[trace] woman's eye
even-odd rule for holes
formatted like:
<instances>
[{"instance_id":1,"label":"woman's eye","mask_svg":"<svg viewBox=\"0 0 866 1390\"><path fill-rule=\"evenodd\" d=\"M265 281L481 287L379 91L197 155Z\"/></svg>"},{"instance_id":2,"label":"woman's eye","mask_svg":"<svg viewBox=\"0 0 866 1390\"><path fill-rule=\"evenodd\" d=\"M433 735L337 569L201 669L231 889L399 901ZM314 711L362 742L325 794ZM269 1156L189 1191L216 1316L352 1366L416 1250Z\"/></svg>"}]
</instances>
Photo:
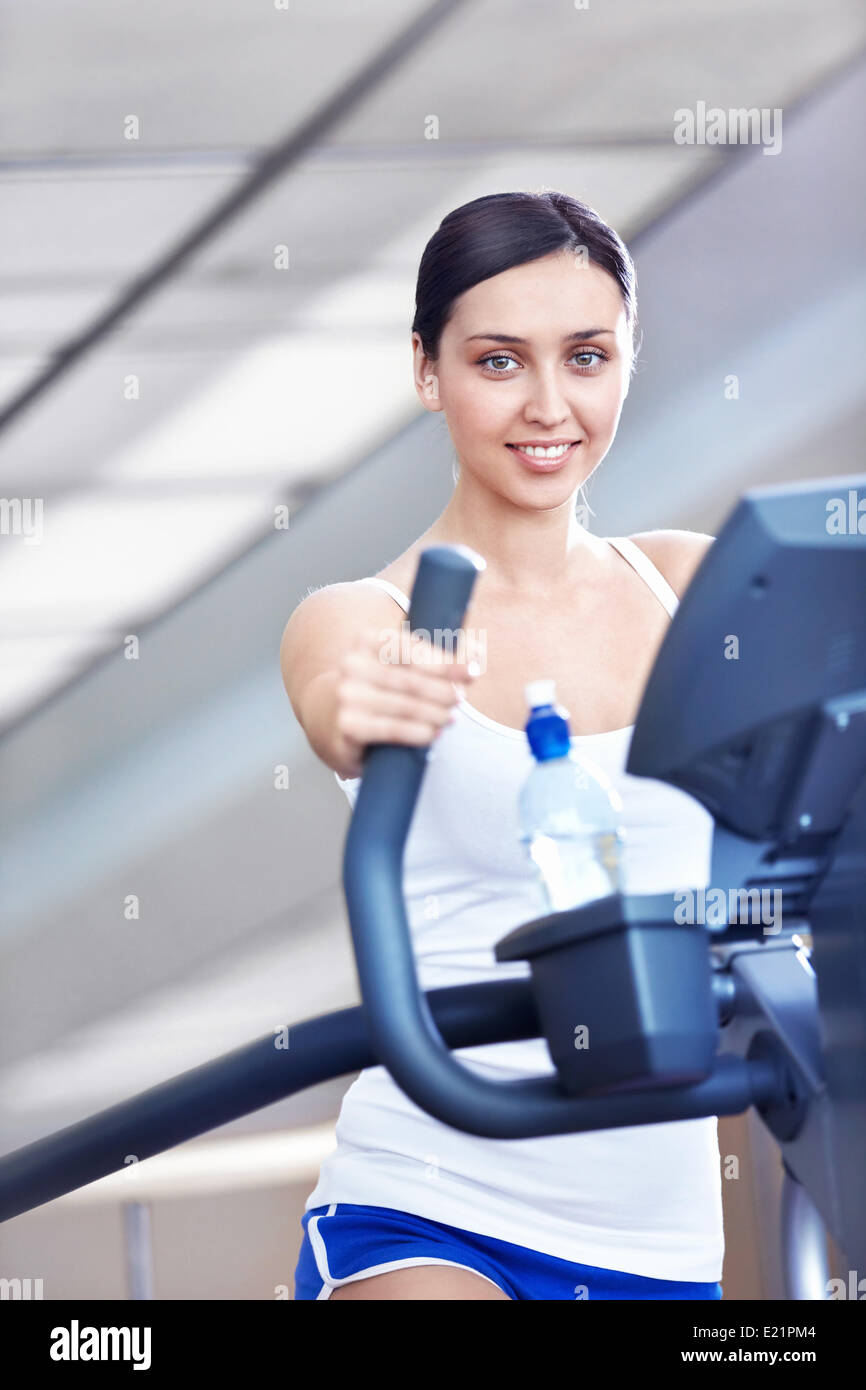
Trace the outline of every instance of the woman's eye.
<instances>
[{"instance_id":1,"label":"woman's eye","mask_svg":"<svg viewBox=\"0 0 866 1390\"><path fill-rule=\"evenodd\" d=\"M578 369L583 372L593 372L597 370L601 363L608 360L607 354L597 349L584 349L573 353L571 359L580 358L585 359ZM500 376L517 374L506 366L498 365L512 363L519 367L515 359L509 356L496 354L479 360L479 364L489 368L492 374ZM590 359L596 359L595 363Z\"/></svg>"},{"instance_id":2,"label":"woman's eye","mask_svg":"<svg viewBox=\"0 0 866 1390\"><path fill-rule=\"evenodd\" d=\"M599 362L607 360L607 356L599 350L593 349L588 349L574 353L572 357L594 358L598 359Z\"/></svg>"}]
</instances>

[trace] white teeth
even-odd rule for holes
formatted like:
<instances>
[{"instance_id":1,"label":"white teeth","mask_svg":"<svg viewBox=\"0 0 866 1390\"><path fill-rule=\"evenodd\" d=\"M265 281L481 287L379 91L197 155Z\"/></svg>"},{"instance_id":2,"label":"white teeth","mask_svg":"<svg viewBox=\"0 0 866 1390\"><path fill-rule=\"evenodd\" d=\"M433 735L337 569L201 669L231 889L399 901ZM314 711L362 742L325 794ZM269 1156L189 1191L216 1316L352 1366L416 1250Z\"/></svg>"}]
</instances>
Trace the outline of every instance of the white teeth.
<instances>
[{"instance_id":1,"label":"white teeth","mask_svg":"<svg viewBox=\"0 0 866 1390\"><path fill-rule=\"evenodd\" d=\"M545 448L533 446L517 446L520 452L524 453L529 457L543 459L550 459L562 457L572 445L568 445L556 446Z\"/></svg>"}]
</instances>

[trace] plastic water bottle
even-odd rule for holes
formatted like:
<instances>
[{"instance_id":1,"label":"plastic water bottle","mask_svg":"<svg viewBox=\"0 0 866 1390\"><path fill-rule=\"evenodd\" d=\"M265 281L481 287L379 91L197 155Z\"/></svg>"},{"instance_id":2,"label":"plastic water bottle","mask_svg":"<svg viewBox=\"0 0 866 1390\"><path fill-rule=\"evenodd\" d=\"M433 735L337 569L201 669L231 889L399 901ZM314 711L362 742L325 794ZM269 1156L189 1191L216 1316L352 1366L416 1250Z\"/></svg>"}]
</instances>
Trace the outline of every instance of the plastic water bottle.
<instances>
[{"instance_id":1,"label":"plastic water bottle","mask_svg":"<svg viewBox=\"0 0 866 1390\"><path fill-rule=\"evenodd\" d=\"M548 912L563 911L620 891L620 862L625 833L620 822L623 802L604 771L591 758L573 751L567 710L555 703L555 682L549 679L529 682L525 688L530 714L525 730L536 761L519 795L520 839L535 865Z\"/></svg>"}]
</instances>

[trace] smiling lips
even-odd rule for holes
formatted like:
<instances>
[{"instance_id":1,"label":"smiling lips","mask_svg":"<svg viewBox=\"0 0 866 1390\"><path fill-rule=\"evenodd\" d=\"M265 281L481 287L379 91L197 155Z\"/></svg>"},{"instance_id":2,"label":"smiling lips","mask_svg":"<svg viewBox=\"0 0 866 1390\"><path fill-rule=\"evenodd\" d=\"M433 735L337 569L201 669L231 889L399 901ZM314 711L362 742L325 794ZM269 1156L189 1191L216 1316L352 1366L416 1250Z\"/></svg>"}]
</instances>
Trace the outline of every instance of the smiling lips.
<instances>
[{"instance_id":1,"label":"smiling lips","mask_svg":"<svg viewBox=\"0 0 866 1390\"><path fill-rule=\"evenodd\" d=\"M559 440L549 441L523 441L519 444L510 444L506 445L524 463L535 472L548 472L557 470L573 453L580 441Z\"/></svg>"}]
</instances>

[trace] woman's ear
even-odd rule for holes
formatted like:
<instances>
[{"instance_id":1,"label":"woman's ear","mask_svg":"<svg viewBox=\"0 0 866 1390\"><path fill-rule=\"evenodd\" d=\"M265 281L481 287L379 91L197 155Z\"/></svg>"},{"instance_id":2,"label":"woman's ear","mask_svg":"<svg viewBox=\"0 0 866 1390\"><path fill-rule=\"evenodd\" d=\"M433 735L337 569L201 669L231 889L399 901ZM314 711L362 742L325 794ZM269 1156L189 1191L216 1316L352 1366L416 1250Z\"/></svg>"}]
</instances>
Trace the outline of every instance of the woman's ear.
<instances>
[{"instance_id":1,"label":"woman's ear","mask_svg":"<svg viewBox=\"0 0 866 1390\"><path fill-rule=\"evenodd\" d=\"M415 386L420 398L427 408L436 411L441 409L439 402L439 387L438 378L433 369L433 365L426 355L418 333L413 331L412 338Z\"/></svg>"}]
</instances>

